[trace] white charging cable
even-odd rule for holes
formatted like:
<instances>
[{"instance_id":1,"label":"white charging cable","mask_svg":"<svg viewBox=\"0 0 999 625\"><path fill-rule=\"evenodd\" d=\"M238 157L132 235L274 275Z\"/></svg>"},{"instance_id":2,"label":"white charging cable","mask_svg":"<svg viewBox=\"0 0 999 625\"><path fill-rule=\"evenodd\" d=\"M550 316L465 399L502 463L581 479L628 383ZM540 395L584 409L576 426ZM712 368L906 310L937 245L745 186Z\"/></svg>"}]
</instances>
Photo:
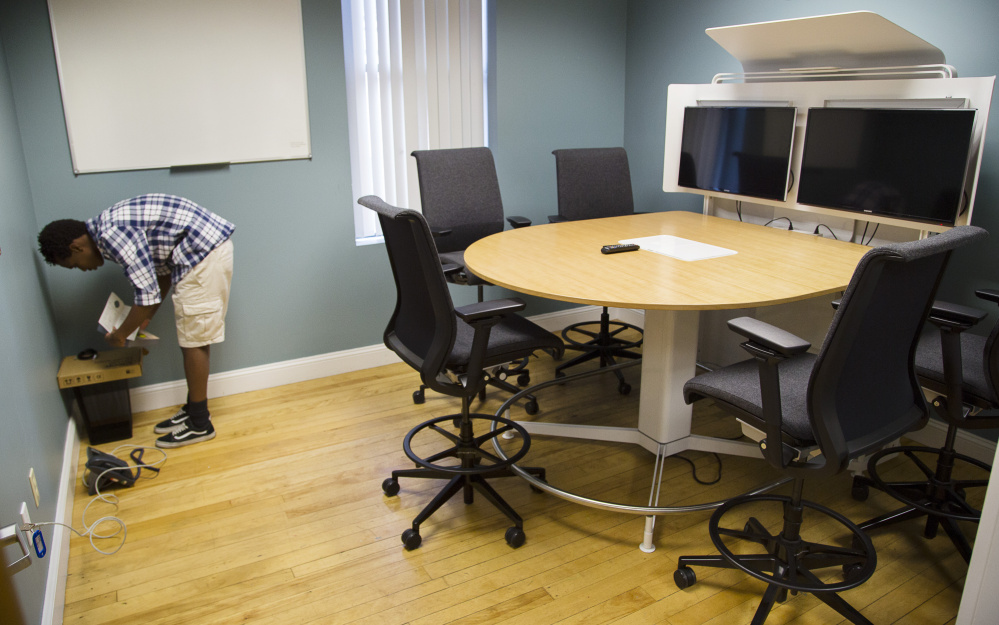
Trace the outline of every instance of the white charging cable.
<instances>
[{"instance_id":1,"label":"white charging cable","mask_svg":"<svg viewBox=\"0 0 999 625\"><path fill-rule=\"evenodd\" d=\"M80 517L85 529L80 531L67 524L56 522L41 522L28 524L21 527L24 532L42 526L60 526L65 527L81 537L88 537L94 550L105 555L112 555L118 552L124 545L127 535L127 528L123 520L113 515L106 515L99 518L91 524L87 523L86 516L90 506L99 501L113 506L116 513L118 506L118 497L112 493L107 495L100 493L100 486L101 480L105 475L114 471L127 471L131 474L131 469L157 469L168 459L165 451L159 448L125 444L115 448L109 453L113 455L121 449L127 448L138 449L145 451L152 450L160 453L162 457L155 462L144 464L138 464L126 467L111 467L92 477L92 482L96 495L85 507ZM121 534L121 542L111 551L102 550L94 543L95 539L109 539ZM105 523L111 523L117 526L109 533L98 532L98 527Z\"/></svg>"}]
</instances>

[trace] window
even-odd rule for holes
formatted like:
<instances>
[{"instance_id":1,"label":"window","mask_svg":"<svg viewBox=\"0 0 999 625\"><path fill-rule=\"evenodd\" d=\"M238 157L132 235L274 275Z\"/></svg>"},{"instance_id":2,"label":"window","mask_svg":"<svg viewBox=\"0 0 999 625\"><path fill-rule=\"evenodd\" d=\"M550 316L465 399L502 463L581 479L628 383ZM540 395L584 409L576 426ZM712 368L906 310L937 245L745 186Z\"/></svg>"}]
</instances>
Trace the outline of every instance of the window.
<instances>
[{"instance_id":1,"label":"window","mask_svg":"<svg viewBox=\"0 0 999 625\"><path fill-rule=\"evenodd\" d=\"M413 150L480 146L485 145L484 0L342 0L353 198L375 194L391 204L419 210L420 204L415 162L409 155ZM382 240L376 214L354 204L355 234L358 244Z\"/></svg>"}]
</instances>

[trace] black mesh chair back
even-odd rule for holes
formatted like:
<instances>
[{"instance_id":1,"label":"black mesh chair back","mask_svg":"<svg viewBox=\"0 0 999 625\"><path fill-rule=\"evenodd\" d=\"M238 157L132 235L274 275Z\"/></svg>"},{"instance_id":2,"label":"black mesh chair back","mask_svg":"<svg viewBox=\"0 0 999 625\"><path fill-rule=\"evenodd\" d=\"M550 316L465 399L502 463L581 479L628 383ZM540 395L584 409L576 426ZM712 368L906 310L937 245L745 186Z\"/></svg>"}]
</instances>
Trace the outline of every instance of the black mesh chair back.
<instances>
[{"instance_id":1,"label":"black mesh chair back","mask_svg":"<svg viewBox=\"0 0 999 625\"><path fill-rule=\"evenodd\" d=\"M554 149L556 163L559 216L571 221L633 214L634 210L633 192L627 154L623 147L606 148Z\"/></svg>"},{"instance_id":2,"label":"black mesh chair back","mask_svg":"<svg viewBox=\"0 0 999 625\"><path fill-rule=\"evenodd\" d=\"M396 306L384 333L384 342L408 364L419 371L424 384L439 392L451 395L460 394L454 385L442 383L441 378L457 335L457 322L453 304L431 234L425 222L417 212L398 209L382 202L365 204L378 213L397 290Z\"/></svg>"},{"instance_id":3,"label":"black mesh chair back","mask_svg":"<svg viewBox=\"0 0 999 625\"><path fill-rule=\"evenodd\" d=\"M926 417L927 407L915 373L914 358L917 343L951 250L974 233L957 229L924 240L880 247L868 252L860 262L837 310L814 366L808 386L807 408L811 418L811 427L824 456L835 471L844 469L848 459L862 455L909 430Z\"/></svg>"},{"instance_id":4,"label":"black mesh chair back","mask_svg":"<svg viewBox=\"0 0 999 625\"><path fill-rule=\"evenodd\" d=\"M423 214L432 230L451 230L448 235L437 237L436 243L439 253L462 251L479 239L504 229L504 214L494 159L487 147L413 151L417 163L420 193Z\"/></svg>"}]
</instances>

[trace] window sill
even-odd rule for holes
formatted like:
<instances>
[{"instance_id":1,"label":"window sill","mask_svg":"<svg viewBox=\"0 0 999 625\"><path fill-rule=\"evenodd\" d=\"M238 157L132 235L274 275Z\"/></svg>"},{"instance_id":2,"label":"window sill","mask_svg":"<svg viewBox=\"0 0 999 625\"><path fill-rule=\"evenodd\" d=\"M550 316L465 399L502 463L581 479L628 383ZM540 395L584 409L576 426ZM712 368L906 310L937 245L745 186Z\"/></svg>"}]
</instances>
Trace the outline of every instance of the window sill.
<instances>
[{"instance_id":1,"label":"window sill","mask_svg":"<svg viewBox=\"0 0 999 625\"><path fill-rule=\"evenodd\" d=\"M376 235L365 237L355 237L355 245L359 247L360 246L364 246L384 243L384 239L383 235Z\"/></svg>"}]
</instances>

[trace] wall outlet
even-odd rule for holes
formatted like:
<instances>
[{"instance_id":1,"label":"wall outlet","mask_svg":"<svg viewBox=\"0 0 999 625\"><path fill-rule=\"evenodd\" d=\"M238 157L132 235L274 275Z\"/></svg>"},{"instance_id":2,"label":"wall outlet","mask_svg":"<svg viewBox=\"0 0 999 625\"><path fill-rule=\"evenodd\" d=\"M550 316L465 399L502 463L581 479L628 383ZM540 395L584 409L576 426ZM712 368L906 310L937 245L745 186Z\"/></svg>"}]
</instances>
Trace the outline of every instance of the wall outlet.
<instances>
[{"instance_id":1,"label":"wall outlet","mask_svg":"<svg viewBox=\"0 0 999 625\"><path fill-rule=\"evenodd\" d=\"M27 506L25 502L22 502L20 506L20 516L22 525L30 525L31 521Z\"/></svg>"},{"instance_id":2,"label":"wall outlet","mask_svg":"<svg viewBox=\"0 0 999 625\"><path fill-rule=\"evenodd\" d=\"M40 507L40 496L34 470L33 468L29 468L28 476L29 482L33 496L36 509Z\"/></svg>"}]
</instances>

